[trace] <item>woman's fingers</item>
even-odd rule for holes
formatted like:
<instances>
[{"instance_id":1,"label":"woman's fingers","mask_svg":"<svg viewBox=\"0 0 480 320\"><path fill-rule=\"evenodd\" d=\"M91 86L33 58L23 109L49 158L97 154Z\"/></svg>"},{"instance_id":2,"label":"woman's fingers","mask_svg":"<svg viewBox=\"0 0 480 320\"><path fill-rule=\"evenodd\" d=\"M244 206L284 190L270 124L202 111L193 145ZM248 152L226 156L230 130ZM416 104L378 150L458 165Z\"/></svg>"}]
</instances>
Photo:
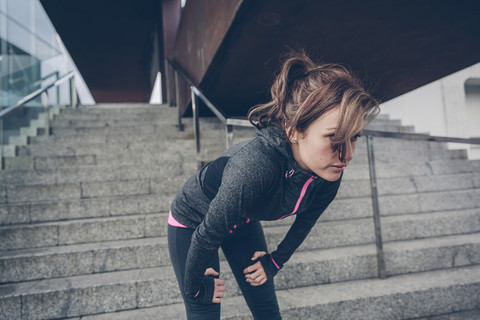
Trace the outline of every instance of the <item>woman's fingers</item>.
<instances>
[{"instance_id":1,"label":"woman's fingers","mask_svg":"<svg viewBox=\"0 0 480 320\"><path fill-rule=\"evenodd\" d=\"M222 287L224 292L225 288L225 280L221 279L214 279L215 285L215 287L221 289Z\"/></svg>"},{"instance_id":2,"label":"woman's fingers","mask_svg":"<svg viewBox=\"0 0 480 320\"><path fill-rule=\"evenodd\" d=\"M256 251L251 259L252 261L262 257L262 256L266 255L266 252L264 251Z\"/></svg>"},{"instance_id":3,"label":"woman's fingers","mask_svg":"<svg viewBox=\"0 0 480 320\"><path fill-rule=\"evenodd\" d=\"M267 278L265 274L261 274L255 277L250 278L246 278L246 282L252 284L262 284L266 282Z\"/></svg>"},{"instance_id":4,"label":"woman's fingers","mask_svg":"<svg viewBox=\"0 0 480 320\"><path fill-rule=\"evenodd\" d=\"M251 286L260 286L264 284L267 280L266 276L261 276L257 278L256 277L255 281L251 281L247 280L248 284L249 282Z\"/></svg>"},{"instance_id":5,"label":"woman's fingers","mask_svg":"<svg viewBox=\"0 0 480 320\"><path fill-rule=\"evenodd\" d=\"M215 278L214 281L214 292L213 296L212 303L221 303L221 299L223 298L225 290L225 280L217 278ZM207 276L212 276L216 277L219 276L219 273L211 267L207 269L206 270L204 274Z\"/></svg>"},{"instance_id":6,"label":"woman's fingers","mask_svg":"<svg viewBox=\"0 0 480 320\"><path fill-rule=\"evenodd\" d=\"M249 274L256 271L257 270L261 268L262 269L264 268L260 262L256 262L256 263L244 269L244 274Z\"/></svg>"},{"instance_id":7,"label":"woman's fingers","mask_svg":"<svg viewBox=\"0 0 480 320\"><path fill-rule=\"evenodd\" d=\"M259 269L258 269L254 272L250 273L245 276L247 280L248 279L254 280L263 275L265 275L263 268Z\"/></svg>"},{"instance_id":8,"label":"woman's fingers","mask_svg":"<svg viewBox=\"0 0 480 320\"><path fill-rule=\"evenodd\" d=\"M255 272L251 274L246 275L246 282L251 284L253 286L258 286L263 284L267 281L267 277L265 273L264 272L259 270L260 271Z\"/></svg>"},{"instance_id":9,"label":"woman's fingers","mask_svg":"<svg viewBox=\"0 0 480 320\"><path fill-rule=\"evenodd\" d=\"M262 265L260 262L258 262L246 268L244 271L246 282L251 284L253 286L258 286L263 284L267 281L267 277Z\"/></svg>"},{"instance_id":10,"label":"woman's fingers","mask_svg":"<svg viewBox=\"0 0 480 320\"><path fill-rule=\"evenodd\" d=\"M221 279L215 279L214 281L215 285L214 290L214 295L212 301L214 303L221 303L221 299L224 297L225 289L225 280Z\"/></svg>"},{"instance_id":11,"label":"woman's fingers","mask_svg":"<svg viewBox=\"0 0 480 320\"><path fill-rule=\"evenodd\" d=\"M263 267L261 263L260 262L256 262L256 263L244 269L243 272L245 274L246 282L251 284L253 286L258 286L262 285L267 281L267 277ZM256 251L252 257L251 260L253 261L258 259L262 257L267 254L265 251Z\"/></svg>"},{"instance_id":12,"label":"woman's fingers","mask_svg":"<svg viewBox=\"0 0 480 320\"><path fill-rule=\"evenodd\" d=\"M207 276L217 276L220 274L212 268L211 267L207 269L206 270L204 274Z\"/></svg>"}]
</instances>

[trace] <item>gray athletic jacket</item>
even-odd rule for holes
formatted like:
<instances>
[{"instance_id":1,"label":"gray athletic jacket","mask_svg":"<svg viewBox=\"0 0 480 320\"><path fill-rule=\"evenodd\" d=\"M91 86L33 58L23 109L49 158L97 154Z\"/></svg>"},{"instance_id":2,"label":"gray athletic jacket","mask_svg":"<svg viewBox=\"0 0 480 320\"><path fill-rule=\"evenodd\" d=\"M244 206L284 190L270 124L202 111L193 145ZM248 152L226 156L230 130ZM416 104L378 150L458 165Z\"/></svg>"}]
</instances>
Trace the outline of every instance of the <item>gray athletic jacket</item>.
<instances>
[{"instance_id":1,"label":"gray athletic jacket","mask_svg":"<svg viewBox=\"0 0 480 320\"><path fill-rule=\"evenodd\" d=\"M257 130L257 137L253 139L233 146L227 150L216 160L205 166L187 181L172 203L171 210L175 220L187 227L196 229L193 235L190 249L187 256L185 279L185 291L188 296L201 302L209 303L213 296L213 279L204 276L208 261L217 251L226 235L237 227L252 220L279 220L296 213L295 221L277 249L260 261L269 276L274 276L304 240L320 216L335 197L341 181L329 182L299 167L294 158L284 130L274 126Z\"/></svg>"}]
</instances>

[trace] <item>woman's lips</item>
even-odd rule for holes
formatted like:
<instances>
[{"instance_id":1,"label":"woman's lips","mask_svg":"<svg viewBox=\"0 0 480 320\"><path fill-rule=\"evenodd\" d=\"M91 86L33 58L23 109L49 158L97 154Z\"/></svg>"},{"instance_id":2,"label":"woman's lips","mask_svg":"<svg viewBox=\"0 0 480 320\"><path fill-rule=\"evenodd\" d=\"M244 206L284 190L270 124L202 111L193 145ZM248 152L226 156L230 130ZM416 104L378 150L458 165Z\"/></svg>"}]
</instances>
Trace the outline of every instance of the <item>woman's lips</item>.
<instances>
[{"instance_id":1,"label":"woman's lips","mask_svg":"<svg viewBox=\"0 0 480 320\"><path fill-rule=\"evenodd\" d=\"M333 165L333 169L334 168L339 171L343 171L344 170L346 166L345 164L340 164L342 165Z\"/></svg>"}]
</instances>

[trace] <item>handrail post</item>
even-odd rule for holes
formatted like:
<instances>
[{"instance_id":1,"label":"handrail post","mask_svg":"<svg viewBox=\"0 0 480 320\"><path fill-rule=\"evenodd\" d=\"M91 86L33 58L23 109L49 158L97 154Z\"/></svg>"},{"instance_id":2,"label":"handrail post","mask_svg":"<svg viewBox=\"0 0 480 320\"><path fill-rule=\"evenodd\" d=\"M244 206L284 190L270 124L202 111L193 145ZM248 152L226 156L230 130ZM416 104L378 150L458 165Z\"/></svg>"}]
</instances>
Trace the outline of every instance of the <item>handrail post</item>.
<instances>
[{"instance_id":1,"label":"handrail post","mask_svg":"<svg viewBox=\"0 0 480 320\"><path fill-rule=\"evenodd\" d=\"M194 135L195 139L196 149L197 161L200 161L200 151L201 153L200 146L200 138L199 121L199 117L198 102L197 97L193 90L191 90L191 101L192 105L193 123Z\"/></svg>"},{"instance_id":2,"label":"handrail post","mask_svg":"<svg viewBox=\"0 0 480 320\"><path fill-rule=\"evenodd\" d=\"M233 145L233 126L228 124L225 124L226 134L226 149L227 149Z\"/></svg>"},{"instance_id":3,"label":"handrail post","mask_svg":"<svg viewBox=\"0 0 480 320\"><path fill-rule=\"evenodd\" d=\"M49 134L50 136L50 115L49 102L48 91L44 91L41 96L42 96L43 108L44 106L45 114L45 124L44 135L48 136Z\"/></svg>"},{"instance_id":4,"label":"handrail post","mask_svg":"<svg viewBox=\"0 0 480 320\"><path fill-rule=\"evenodd\" d=\"M178 113L178 125L179 131L184 131L184 128L181 117L180 104L180 90L179 81L178 72L176 69L174 73L175 83L175 90L176 102ZM193 95L193 90L192 93Z\"/></svg>"},{"instance_id":5,"label":"handrail post","mask_svg":"<svg viewBox=\"0 0 480 320\"><path fill-rule=\"evenodd\" d=\"M374 147L373 140L373 136L367 136L367 148L371 187L373 212L374 224L375 236L376 240L377 258L377 262L378 274L379 278L384 279L386 278L385 263L381 230L380 217L376 176Z\"/></svg>"},{"instance_id":6,"label":"handrail post","mask_svg":"<svg viewBox=\"0 0 480 320\"><path fill-rule=\"evenodd\" d=\"M4 155L3 148L4 150L3 132L3 118L0 118L0 170L6 169L5 168L4 164L4 160L3 153ZM0 107L1 109L1 105Z\"/></svg>"},{"instance_id":7,"label":"handrail post","mask_svg":"<svg viewBox=\"0 0 480 320\"><path fill-rule=\"evenodd\" d=\"M69 84L70 82L70 88L71 102L71 106L72 108L76 108L77 106L77 94L75 84L75 78L73 75L70 79ZM58 86L57 88L59 88Z\"/></svg>"}]
</instances>

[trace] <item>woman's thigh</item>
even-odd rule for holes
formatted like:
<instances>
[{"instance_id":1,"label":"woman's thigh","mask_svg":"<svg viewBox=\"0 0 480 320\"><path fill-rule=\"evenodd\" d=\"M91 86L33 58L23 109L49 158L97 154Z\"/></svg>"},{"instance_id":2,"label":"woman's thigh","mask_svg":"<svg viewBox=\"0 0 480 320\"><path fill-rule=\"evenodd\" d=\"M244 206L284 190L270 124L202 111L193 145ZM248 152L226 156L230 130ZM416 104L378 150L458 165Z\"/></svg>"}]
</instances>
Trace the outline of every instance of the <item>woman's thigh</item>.
<instances>
[{"instance_id":1,"label":"woman's thigh","mask_svg":"<svg viewBox=\"0 0 480 320\"><path fill-rule=\"evenodd\" d=\"M168 244L171 261L185 306L188 319L220 319L220 304L199 304L186 297L184 293L184 279L187 254L190 247L191 239L194 230L185 228L174 227L169 225L168 228ZM218 256L211 262L211 266L220 273L219 266Z\"/></svg>"},{"instance_id":2,"label":"woman's thigh","mask_svg":"<svg viewBox=\"0 0 480 320\"><path fill-rule=\"evenodd\" d=\"M281 319L275 291L273 279L268 279L266 283L260 286L255 287L246 282L243 270L256 262L251 260L255 251L268 251L261 223L257 221L235 230L232 234L227 236L222 245L222 249L242 292L245 299L255 319Z\"/></svg>"}]
</instances>

